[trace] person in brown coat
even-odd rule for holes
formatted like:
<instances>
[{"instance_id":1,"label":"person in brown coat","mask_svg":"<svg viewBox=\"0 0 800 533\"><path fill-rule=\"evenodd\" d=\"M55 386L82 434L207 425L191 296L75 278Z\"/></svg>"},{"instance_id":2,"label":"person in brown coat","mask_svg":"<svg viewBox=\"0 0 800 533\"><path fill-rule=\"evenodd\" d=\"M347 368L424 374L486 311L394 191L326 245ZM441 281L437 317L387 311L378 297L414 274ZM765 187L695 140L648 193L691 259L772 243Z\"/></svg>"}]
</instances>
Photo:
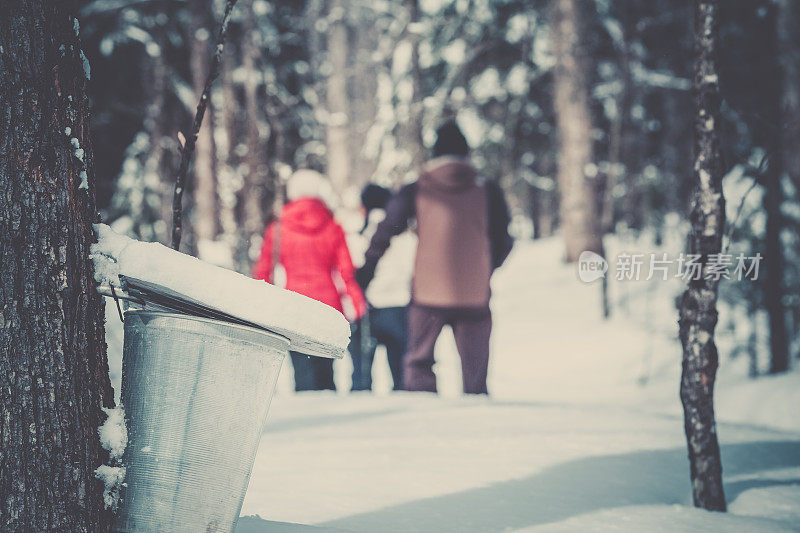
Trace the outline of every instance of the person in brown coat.
<instances>
[{"instance_id":1,"label":"person in brown coat","mask_svg":"<svg viewBox=\"0 0 800 533\"><path fill-rule=\"evenodd\" d=\"M385 218L378 227L365 254L365 262L355 276L364 289L368 286L378 262L394 236L403 232L415 219L418 242L412 286L412 300L408 310L408 345L404 360L404 390L436 392L436 379L433 371L435 343L444 325L451 325L462 364L464 393L485 395L492 321L489 307L491 275L504 261L510 252L513 242L508 232L509 212L502 192L497 184L481 177L468 160L469 149L465 138L453 120L438 128L432 159L427 163L417 181L402 188L387 205Z\"/></svg>"}]
</instances>

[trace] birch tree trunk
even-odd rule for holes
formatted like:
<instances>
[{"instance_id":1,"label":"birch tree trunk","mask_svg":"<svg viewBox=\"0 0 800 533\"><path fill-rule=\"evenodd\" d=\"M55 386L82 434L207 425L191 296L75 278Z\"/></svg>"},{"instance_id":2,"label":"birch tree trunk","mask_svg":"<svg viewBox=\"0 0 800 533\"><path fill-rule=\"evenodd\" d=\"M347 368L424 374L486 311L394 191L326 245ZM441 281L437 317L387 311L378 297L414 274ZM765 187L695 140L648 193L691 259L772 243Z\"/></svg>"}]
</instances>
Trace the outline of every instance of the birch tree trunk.
<instances>
[{"instance_id":1,"label":"birch tree trunk","mask_svg":"<svg viewBox=\"0 0 800 533\"><path fill-rule=\"evenodd\" d=\"M581 40L583 34L582 7L583 3L579 0L551 0L550 9L552 45L556 60L554 72L554 105L559 136L558 184L560 195L561 228L564 236L567 262L574 262L585 249L603 255L602 234L595 178L597 173L594 161L591 111L589 106L588 77L585 47Z\"/></svg>"},{"instance_id":2,"label":"birch tree trunk","mask_svg":"<svg viewBox=\"0 0 800 533\"><path fill-rule=\"evenodd\" d=\"M112 517L103 504L103 483L94 477L94 470L109 459L100 445L97 428L105 418L100 407L113 405L104 338L103 303L95 288L88 247L94 238L91 225L95 216L95 189L89 134L89 105L85 87L89 71L78 37L78 22L64 8L63 3L41 0L4 0L0 5L0 168L0 400L0 531L39 531L108 532Z\"/></svg>"},{"instance_id":3,"label":"birch tree trunk","mask_svg":"<svg viewBox=\"0 0 800 533\"><path fill-rule=\"evenodd\" d=\"M696 186L691 205L691 231L688 237L688 251L692 254L700 254L703 262L702 277L689 282L680 304L679 332L683 350L683 357L680 395L683 406L685 431L687 439L694 505L709 510L724 511L726 506L722 482L722 470L713 405L713 392L718 362L718 355L713 333L717 322L717 308L718 281L706 276L708 256L720 252L725 221L724 198L722 192L723 168L719 145L720 99L716 59L718 27L718 0L695 0L695 59L694 82L696 108L695 125L695 154L694 175Z\"/></svg>"},{"instance_id":4,"label":"birch tree trunk","mask_svg":"<svg viewBox=\"0 0 800 533\"><path fill-rule=\"evenodd\" d=\"M342 0L330 0L328 16L330 26L328 30L327 51L328 73L326 87L328 118L326 126L328 176L336 193L341 196L347 187L350 179L351 169L351 152L349 144L348 81L348 32L345 17L346 11Z\"/></svg>"}]
</instances>

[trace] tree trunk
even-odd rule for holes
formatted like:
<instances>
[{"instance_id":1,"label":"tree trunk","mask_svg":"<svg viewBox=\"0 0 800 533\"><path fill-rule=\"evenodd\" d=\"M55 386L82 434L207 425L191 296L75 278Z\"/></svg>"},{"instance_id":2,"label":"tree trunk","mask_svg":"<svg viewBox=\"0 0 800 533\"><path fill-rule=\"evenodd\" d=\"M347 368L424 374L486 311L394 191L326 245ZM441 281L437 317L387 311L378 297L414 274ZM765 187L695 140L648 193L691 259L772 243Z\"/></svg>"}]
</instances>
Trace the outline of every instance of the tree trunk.
<instances>
[{"instance_id":1,"label":"tree trunk","mask_svg":"<svg viewBox=\"0 0 800 533\"><path fill-rule=\"evenodd\" d=\"M408 34L411 41L411 78L413 90L409 116L409 139L411 144L412 166L415 172L419 172L424 162L426 155L423 138L423 126L422 122L423 110L423 98L422 77L419 62L419 47L420 37L419 33L420 13L419 0L407 0L407 7L409 14L409 23Z\"/></svg>"},{"instance_id":2,"label":"tree trunk","mask_svg":"<svg viewBox=\"0 0 800 533\"><path fill-rule=\"evenodd\" d=\"M149 103L146 108L143 126L149 137L149 150L145 164L145 179L155 176L153 181L160 184L161 208L158 214L162 224L154 226L160 229L155 237L162 243L168 245L170 241L171 199L172 194L171 185L171 173L165 171L167 167L165 163L165 138L167 130L165 122L167 117L166 108L166 84L167 70L164 60L162 47L160 53L153 57L148 56L147 61L148 72L150 76L149 93ZM159 45L164 44L159 36Z\"/></svg>"},{"instance_id":3,"label":"tree trunk","mask_svg":"<svg viewBox=\"0 0 800 533\"><path fill-rule=\"evenodd\" d=\"M264 209L268 202L264 197L267 171L259 131L259 121L261 117L258 99L258 91L260 74L257 63L260 53L258 36L251 4L247 4L249 22L245 24L245 33L243 47L243 67L246 73L244 88L244 102L247 142L247 169L240 197L243 207L243 226L245 233L245 243L249 246L251 239L260 237L264 229L266 219Z\"/></svg>"},{"instance_id":4,"label":"tree trunk","mask_svg":"<svg viewBox=\"0 0 800 533\"><path fill-rule=\"evenodd\" d=\"M347 58L348 54L348 32L345 19L346 11L342 0L331 0L328 16L330 23L327 42L327 58L329 73L327 77L326 90L328 113L326 128L327 146L327 164L328 176L336 193L341 196L349 184L351 171L351 153L349 143L348 82Z\"/></svg>"},{"instance_id":5,"label":"tree trunk","mask_svg":"<svg viewBox=\"0 0 800 533\"><path fill-rule=\"evenodd\" d=\"M240 227L238 223L236 213L238 201L237 195L241 186L235 178L235 170L238 165L238 158L235 154L235 149L239 141L239 102L233 79L233 65L239 64L235 43L240 41L234 35L224 52L225 56L221 66L221 79L220 88L222 94L221 119L215 122L224 134L220 136L222 141L218 147L219 163L219 169L217 183L220 208L220 230L223 235L223 239L234 249L241 239L239 235ZM235 261L237 267L249 268L250 264L242 265Z\"/></svg>"},{"instance_id":6,"label":"tree trunk","mask_svg":"<svg viewBox=\"0 0 800 533\"><path fill-rule=\"evenodd\" d=\"M197 139L194 166L193 196L194 202L192 213L193 223L191 227L196 243L215 240L219 232L217 192L216 181L216 152L214 140L213 110L209 109L202 125ZM209 11L210 6L202 2L194 2L192 4L194 34L191 43L190 56L193 85L196 97L200 98L206 81L211 55L211 32L213 17ZM213 105L209 102L209 108Z\"/></svg>"},{"instance_id":7,"label":"tree trunk","mask_svg":"<svg viewBox=\"0 0 800 533\"><path fill-rule=\"evenodd\" d=\"M777 0L777 34L781 72L782 90L780 95L782 124L781 131L781 154L783 171L794 181L796 186L800 186L800 150L796 150L800 143L800 22L800 5L794 0Z\"/></svg>"},{"instance_id":8,"label":"tree trunk","mask_svg":"<svg viewBox=\"0 0 800 533\"><path fill-rule=\"evenodd\" d=\"M620 3L619 10L621 36L617 51L618 57L620 91L616 99L616 116L612 123L609 138L609 158L610 168L604 188L604 201L601 216L601 226L604 233L612 232L617 221L615 191L619 184L623 183L625 194L622 199L622 213L630 227L634 225L632 217L638 206L637 198L636 170L631 159L632 151L632 141L635 134L631 125L632 94L634 86L631 73L631 63L633 59L631 51L631 39L632 35L631 12L634 7L630 1Z\"/></svg>"},{"instance_id":9,"label":"tree trunk","mask_svg":"<svg viewBox=\"0 0 800 533\"><path fill-rule=\"evenodd\" d=\"M595 179L597 174L594 162L591 113L589 105L588 82L585 49L581 39L584 34L581 9L583 4L580 0L552 0L550 8L552 44L556 59L554 74L554 105L559 133L558 183L560 195L561 226L565 242L567 262L574 262L585 249L603 255L602 232L598 211L597 190Z\"/></svg>"},{"instance_id":10,"label":"tree trunk","mask_svg":"<svg viewBox=\"0 0 800 533\"><path fill-rule=\"evenodd\" d=\"M796 51L792 28L798 22L787 17L797 16L786 1L770 7L769 12L773 48L770 59L774 61L774 70L771 77L764 82L766 100L769 110L765 122L766 143L771 154L764 184L764 206L767 217L766 238L764 260L764 300L770 323L770 373L779 373L789 370L789 344L786 323L786 310L783 300L786 291L784 282L785 260L781 234L784 228L782 209L784 198L783 180L786 174L798 176L800 169L800 159L797 148L800 127L798 113L798 78L796 61L792 56Z\"/></svg>"},{"instance_id":11,"label":"tree trunk","mask_svg":"<svg viewBox=\"0 0 800 533\"><path fill-rule=\"evenodd\" d=\"M105 418L100 407L113 405L104 338L103 301L96 291L88 248L94 238L91 225L95 216L94 178L89 135L89 104L85 93L88 70L80 46L77 21L63 10L63 3L41 0L6 0L0 3L0 176L0 233L2 237L0 265L0 496L0 531L109 531L112 514L103 507L103 483L94 476L95 469L109 459L100 445L97 428Z\"/></svg>"},{"instance_id":12,"label":"tree trunk","mask_svg":"<svg viewBox=\"0 0 800 533\"><path fill-rule=\"evenodd\" d=\"M351 74L348 78L348 118L349 144L352 148L349 185L362 186L372 177L376 169L376 158L371 154L366 154L364 148L371 141L368 137L371 127L375 124L377 117L377 82L375 52L379 46L379 31L376 26L376 13L369 8L364 0L350 1L351 10L361 10L359 24L353 27L349 41L350 47L348 54L348 70Z\"/></svg>"},{"instance_id":13,"label":"tree trunk","mask_svg":"<svg viewBox=\"0 0 800 533\"><path fill-rule=\"evenodd\" d=\"M800 188L800 152L797 148L800 143L800 5L793 0L778 0L778 40L779 44L783 85L781 99L782 106L781 113L783 120L781 131L782 161L783 170L794 185L796 190ZM790 336L796 339L800 332L799 307L796 300L788 311L792 324Z\"/></svg>"},{"instance_id":14,"label":"tree trunk","mask_svg":"<svg viewBox=\"0 0 800 533\"><path fill-rule=\"evenodd\" d=\"M724 172L719 146L720 102L716 57L718 22L718 5L716 0L695 0L695 61L694 84L696 104L695 128L695 155L694 176L697 186L693 195L690 218L691 230L688 240L688 253L701 255L703 266L700 279L690 280L680 304L679 332L683 349L683 359L680 395L683 406L694 502L695 506L723 512L726 508L722 482L722 469L713 406L713 391L718 363L718 354L714 339L717 316L718 281L709 276L707 263L709 254L720 253L725 220L724 198L722 192L722 179Z\"/></svg>"},{"instance_id":15,"label":"tree trunk","mask_svg":"<svg viewBox=\"0 0 800 533\"><path fill-rule=\"evenodd\" d=\"M555 202L553 196L552 191L542 189L531 184L528 188L530 201L530 210L532 214L533 222L533 238L537 239L549 237L554 234L554 206Z\"/></svg>"}]
</instances>

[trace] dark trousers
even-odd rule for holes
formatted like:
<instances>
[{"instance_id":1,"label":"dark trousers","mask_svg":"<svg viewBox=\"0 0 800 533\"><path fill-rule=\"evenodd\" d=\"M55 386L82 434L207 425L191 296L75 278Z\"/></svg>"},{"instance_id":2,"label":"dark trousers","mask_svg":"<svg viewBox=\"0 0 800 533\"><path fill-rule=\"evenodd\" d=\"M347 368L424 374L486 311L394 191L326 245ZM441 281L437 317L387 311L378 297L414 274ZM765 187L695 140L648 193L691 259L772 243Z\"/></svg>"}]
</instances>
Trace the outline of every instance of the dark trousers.
<instances>
[{"instance_id":1,"label":"dark trousers","mask_svg":"<svg viewBox=\"0 0 800 533\"><path fill-rule=\"evenodd\" d=\"M295 352L290 352L292 362L294 369L295 391L322 390L335 390L333 375L333 360L326 358L309 356Z\"/></svg>"},{"instance_id":2,"label":"dark trousers","mask_svg":"<svg viewBox=\"0 0 800 533\"><path fill-rule=\"evenodd\" d=\"M372 368L375 351L378 345L383 345L386 350L388 362L392 376L394 390L401 390L403 381L402 377L403 373L402 359L406 349L407 329L407 311L405 307L392 307L388 308L370 308L366 324L360 322L353 325L351 341L349 348L353 363L352 390L372 390Z\"/></svg>"},{"instance_id":3,"label":"dark trousers","mask_svg":"<svg viewBox=\"0 0 800 533\"><path fill-rule=\"evenodd\" d=\"M486 382L489 356L489 342L492 324L491 314L488 305L484 308L444 308L423 306L411 303L408 310L408 325L409 345L404 360L404 386L406 390L437 392L436 379L432 369L434 362L434 347L443 327L450 324L454 334L455 341L461 360L464 392L468 394L487 394Z\"/></svg>"}]
</instances>

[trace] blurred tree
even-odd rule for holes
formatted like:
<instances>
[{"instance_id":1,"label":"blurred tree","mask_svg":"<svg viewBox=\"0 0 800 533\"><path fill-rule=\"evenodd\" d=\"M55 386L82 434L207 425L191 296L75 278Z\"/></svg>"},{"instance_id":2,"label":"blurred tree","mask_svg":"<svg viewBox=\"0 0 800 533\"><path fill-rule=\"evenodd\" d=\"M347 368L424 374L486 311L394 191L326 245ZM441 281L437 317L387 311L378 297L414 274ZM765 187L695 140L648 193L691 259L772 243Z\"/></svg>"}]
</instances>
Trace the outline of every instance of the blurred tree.
<instances>
[{"instance_id":1,"label":"blurred tree","mask_svg":"<svg viewBox=\"0 0 800 533\"><path fill-rule=\"evenodd\" d=\"M768 45L769 54L766 61L770 67L762 83L764 100L768 103L764 110L756 134L763 143L769 156L766 171L763 176L764 196L764 210L767 216L764 262L764 300L769 320L769 340L771 357L770 372L774 373L786 371L789 363L785 308L783 303L784 291L784 252L781 237L784 225L783 221L782 208L784 201L783 173L782 127L783 82L780 61L780 47L777 24L778 10L776 5L770 5L764 18L766 24L770 26Z\"/></svg>"},{"instance_id":2,"label":"blurred tree","mask_svg":"<svg viewBox=\"0 0 800 533\"><path fill-rule=\"evenodd\" d=\"M791 311L792 330L790 334L795 342L795 354L800 355L800 347L797 342L800 337L800 276L798 270L800 243L800 199L797 195L800 191L800 152L797 148L800 144L800 7L797 2L790 0L778 0L777 33L782 87L780 116L782 121L780 130L781 166L787 181L786 186L793 192L791 199L785 203L783 215L785 226L790 226L789 231L783 235L788 253L784 273L785 290L782 296L786 307Z\"/></svg>"},{"instance_id":3,"label":"blurred tree","mask_svg":"<svg viewBox=\"0 0 800 533\"><path fill-rule=\"evenodd\" d=\"M591 111L589 105L589 76L587 70L587 51L583 42L584 31L583 12L586 3L577 0L553 0L550 7L550 14L552 42L556 63L554 71L554 107L557 119L559 140L558 178L562 232L565 240L567 262L577 261L580 253L587 250L604 256L601 223L598 213L597 182L598 168L594 160Z\"/></svg>"},{"instance_id":4,"label":"blurred tree","mask_svg":"<svg viewBox=\"0 0 800 533\"><path fill-rule=\"evenodd\" d=\"M713 393L718 363L718 354L714 336L717 319L717 295L719 279L709 268L715 254L721 254L725 217L725 203L722 191L722 180L724 173L718 130L720 123L720 105L719 76L717 68L718 38L718 0L696 0L695 21L696 54L694 80L696 104L695 129L695 172L696 188L691 207L691 229L687 246L689 254L696 254L702 269L689 276L689 283L680 303L679 333L683 349L683 360L680 393L684 411L684 422L688 448L694 504L709 510L724 511L726 506L722 482L722 470L713 405Z\"/></svg>"},{"instance_id":5,"label":"blurred tree","mask_svg":"<svg viewBox=\"0 0 800 533\"><path fill-rule=\"evenodd\" d=\"M64 3L39 0L10 0L0 3L0 106L4 111L0 120L0 191L0 233L3 239L0 263L0 477L0 531L40 531L109 532L113 515L104 507L103 482L95 478L95 470L108 459L96 432L104 417L100 407L113 407L104 335L104 304L97 291L89 251L95 214L95 177L89 130L89 101L85 89L91 71L79 38L79 23Z\"/></svg>"},{"instance_id":6,"label":"blurred tree","mask_svg":"<svg viewBox=\"0 0 800 533\"><path fill-rule=\"evenodd\" d=\"M270 178L266 164L267 157L265 137L274 137L275 131L268 131L264 123L263 112L266 102L261 96L264 85L264 75L262 63L263 50L262 37L253 1L245 2L245 17L242 23L243 38L242 43L243 95L243 108L245 119L245 140L246 144L245 169L242 186L239 193L239 201L241 205L240 230L249 238L241 240L243 244L262 233L270 214L265 207L267 200L265 186Z\"/></svg>"},{"instance_id":7,"label":"blurred tree","mask_svg":"<svg viewBox=\"0 0 800 533\"><path fill-rule=\"evenodd\" d=\"M193 199L192 222L189 227L195 238L202 259L203 244L215 240L219 232L219 205L217 191L217 177L218 173L217 152L214 134L215 126L213 102L209 102L207 111L197 139L195 156L192 168ZM208 74L213 51L216 21L212 11L212 2L191 2L189 6L191 11L191 21L189 26L190 38L190 61L192 85L196 100L201 97Z\"/></svg>"},{"instance_id":8,"label":"blurred tree","mask_svg":"<svg viewBox=\"0 0 800 533\"><path fill-rule=\"evenodd\" d=\"M348 94L348 67L349 41L346 15L347 11L342 0L327 0L328 9L325 32L327 36L326 59L326 93L327 111L325 119L327 150L327 174L336 192L341 195L347 187L352 172L351 147L349 141L350 116L348 112L349 101Z\"/></svg>"},{"instance_id":9,"label":"blurred tree","mask_svg":"<svg viewBox=\"0 0 800 533\"><path fill-rule=\"evenodd\" d=\"M420 20L420 11L419 0L405 0L408 12L408 22L406 33L410 42L411 51L410 64L410 74L412 86L411 105L409 110L408 127L408 136L412 158L411 167L417 171L421 168L426 157L423 135L423 110L422 73L420 67L419 51L422 28Z\"/></svg>"},{"instance_id":10,"label":"blurred tree","mask_svg":"<svg viewBox=\"0 0 800 533\"><path fill-rule=\"evenodd\" d=\"M721 295L733 312L743 309L764 327L753 328L757 342L751 342L746 328L730 329L738 346L753 346L747 351L755 362L750 366L754 373L783 371L790 366L789 346L797 346L799 330L796 311L800 298L800 268L798 252L800 224L796 154L798 117L796 107L792 102L797 100L797 69L800 64L797 49L797 18L791 16L792 7L766 0L750 1L731 0L720 5L721 25L720 71L724 82L726 104L723 108L723 147L726 158L733 167L726 181L733 191L753 181L752 192L742 203L742 214L729 231L734 252L763 255L763 269L758 278L750 283L725 283Z\"/></svg>"},{"instance_id":11,"label":"blurred tree","mask_svg":"<svg viewBox=\"0 0 800 533\"><path fill-rule=\"evenodd\" d=\"M507 193L517 236L547 237L570 226L559 211L558 161L562 146L556 132L557 51L550 43L549 0L466 0L455 2L356 0L341 3L325 0L248 0L234 18L221 83L213 92L210 113L214 128L219 236L237 269L247 273L288 169L306 166L321 170L346 158L348 171L337 188L349 191L368 180L394 186L414 178L432 130L444 118L457 116L470 142L473 161L485 177L498 181ZM691 96L692 34L691 0L595 0L579 3L582 32L579 41L588 111L591 164L581 170L592 172L595 217L601 231L628 243L655 242L684 222L692 186ZM90 82L97 147L98 204L117 229L149 240L164 239L167 228L162 210L165 188L176 168L177 130L185 131L196 104L191 56L197 28L192 15L198 3L167 1L127 3L114 0L82 0L87 50L97 75ZM765 208L764 186L778 182L756 171L763 153L779 142L782 192L780 228L782 297L777 299L773 275L749 284L723 283L720 301L733 310L746 309L763 319L779 300L788 323L786 344L800 351L800 215L798 151L784 148L797 145L797 6L789 0L729 0L720 5L720 74L725 94L720 131L727 186L738 188L756 177L760 181L731 235L735 252L764 252L767 242ZM738 346L756 346L766 371L770 336L732 333ZM337 85L345 114L331 114L329 87L335 77ZM329 146L329 127L341 131L348 155ZM332 66L334 35L347 51L339 69ZM781 127L763 128L779 109ZM190 190L187 210L198 210ZM768 86L778 75L781 87ZM211 2L218 12L222 0Z\"/></svg>"}]
</instances>

